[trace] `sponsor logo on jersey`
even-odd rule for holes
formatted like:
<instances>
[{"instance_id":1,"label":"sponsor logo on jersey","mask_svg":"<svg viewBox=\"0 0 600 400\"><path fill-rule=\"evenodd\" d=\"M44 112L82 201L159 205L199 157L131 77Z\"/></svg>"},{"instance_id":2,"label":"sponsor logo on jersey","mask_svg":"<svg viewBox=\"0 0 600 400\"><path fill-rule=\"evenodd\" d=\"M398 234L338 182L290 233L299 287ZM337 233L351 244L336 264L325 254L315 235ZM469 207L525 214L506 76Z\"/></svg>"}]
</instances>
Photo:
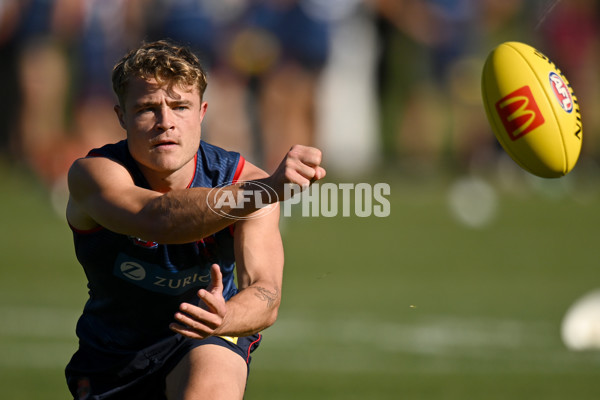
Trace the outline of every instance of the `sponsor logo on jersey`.
<instances>
[{"instance_id":1,"label":"sponsor logo on jersey","mask_svg":"<svg viewBox=\"0 0 600 400\"><path fill-rule=\"evenodd\" d=\"M135 259L121 252L117 258L114 266L113 273L117 277L144 289L160 293L172 295L180 295L193 288L204 288L208 286L211 280L210 273L210 265L202 266L195 266L182 271L172 272L166 270L159 265L149 263Z\"/></svg>"},{"instance_id":2,"label":"sponsor logo on jersey","mask_svg":"<svg viewBox=\"0 0 600 400\"><path fill-rule=\"evenodd\" d=\"M554 72L550 72L549 76L549 80L552 90L562 109L568 113L570 113L573 111L574 105L573 99L569 89L566 83L562 77L558 74Z\"/></svg>"},{"instance_id":3,"label":"sponsor logo on jersey","mask_svg":"<svg viewBox=\"0 0 600 400\"><path fill-rule=\"evenodd\" d=\"M496 109L501 120L511 140L515 141L539 127L545 123L544 118L536 102L529 86L523 86L499 100L496 104Z\"/></svg>"},{"instance_id":4,"label":"sponsor logo on jersey","mask_svg":"<svg viewBox=\"0 0 600 400\"><path fill-rule=\"evenodd\" d=\"M138 281L145 279L146 275L146 271L139 263L127 261L120 264L120 270L121 274L131 280Z\"/></svg>"}]
</instances>

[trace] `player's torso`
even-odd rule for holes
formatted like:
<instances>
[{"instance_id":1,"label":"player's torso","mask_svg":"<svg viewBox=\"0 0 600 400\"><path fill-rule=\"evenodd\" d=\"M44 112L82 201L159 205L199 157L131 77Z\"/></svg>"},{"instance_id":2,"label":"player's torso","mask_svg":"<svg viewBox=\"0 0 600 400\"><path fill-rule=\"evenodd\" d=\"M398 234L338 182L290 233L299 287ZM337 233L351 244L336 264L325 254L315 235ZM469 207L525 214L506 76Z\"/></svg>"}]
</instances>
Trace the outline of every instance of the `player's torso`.
<instances>
[{"instance_id":1,"label":"player's torso","mask_svg":"<svg viewBox=\"0 0 600 400\"><path fill-rule=\"evenodd\" d=\"M233 229L228 228L196 242L170 245L147 241L99 228L88 232L73 231L76 254L87 276L90 296L78 325L78 336L92 346L117 349L141 348L173 333L168 328L180 303L185 302L197 303L197 291L210 285L210 266L217 262L223 273L224 295L227 299L237 292L234 280L234 264ZM198 152L196 173L189 187L211 187L233 180L239 158L236 154L219 151L217 155L214 148L202 149ZM94 155L114 157L128 168L139 186L145 186L143 177L122 147L101 150Z\"/></svg>"}]
</instances>

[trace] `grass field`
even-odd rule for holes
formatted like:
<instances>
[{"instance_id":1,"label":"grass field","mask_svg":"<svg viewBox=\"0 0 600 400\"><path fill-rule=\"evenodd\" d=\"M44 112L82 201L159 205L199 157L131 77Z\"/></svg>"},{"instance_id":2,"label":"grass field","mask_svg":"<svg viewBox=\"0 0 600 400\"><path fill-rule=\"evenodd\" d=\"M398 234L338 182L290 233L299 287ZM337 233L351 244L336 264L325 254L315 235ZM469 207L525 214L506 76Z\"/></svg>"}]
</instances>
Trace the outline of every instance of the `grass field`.
<instances>
[{"instance_id":1,"label":"grass field","mask_svg":"<svg viewBox=\"0 0 600 400\"><path fill-rule=\"evenodd\" d=\"M498 195L498 208L490 224L474 229L459 223L449 210L447 196L453 178L405 179L389 174L376 180L391 183L391 215L387 218L285 218L283 224L287 259L283 303L277 324L265 332L263 344L255 354L246 399L263 399L597 399L600 392L600 352L567 352L560 340L560 322L566 310L578 297L600 286L597 243L600 214L600 199L592 179L581 197L577 187L571 196L563 188L566 180L545 182L535 191L530 184L511 191L490 180ZM0 273L0 398L57 400L68 398L62 370L75 348L74 324L87 295L83 273L73 255L70 232L65 222L50 207L45 191L26 173L0 166L0 181L4 187L0 210L0 251L3 256Z\"/></svg>"}]
</instances>

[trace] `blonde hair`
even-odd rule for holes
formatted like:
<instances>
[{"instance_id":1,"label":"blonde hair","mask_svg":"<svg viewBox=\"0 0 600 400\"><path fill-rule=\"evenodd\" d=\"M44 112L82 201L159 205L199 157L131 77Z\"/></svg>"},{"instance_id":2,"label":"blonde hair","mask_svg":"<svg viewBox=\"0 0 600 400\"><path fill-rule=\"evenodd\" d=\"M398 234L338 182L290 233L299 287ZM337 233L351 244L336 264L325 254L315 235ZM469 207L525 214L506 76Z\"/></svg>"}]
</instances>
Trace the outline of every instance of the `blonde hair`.
<instances>
[{"instance_id":1,"label":"blonde hair","mask_svg":"<svg viewBox=\"0 0 600 400\"><path fill-rule=\"evenodd\" d=\"M128 84L131 78L154 79L160 85L177 86L181 87L196 86L202 100L207 84L207 78L199 60L188 47L178 45L166 40L160 40L154 42L144 43L138 48L127 53L114 67L112 73L112 81L113 89L119 100L120 104L124 105Z\"/></svg>"}]
</instances>

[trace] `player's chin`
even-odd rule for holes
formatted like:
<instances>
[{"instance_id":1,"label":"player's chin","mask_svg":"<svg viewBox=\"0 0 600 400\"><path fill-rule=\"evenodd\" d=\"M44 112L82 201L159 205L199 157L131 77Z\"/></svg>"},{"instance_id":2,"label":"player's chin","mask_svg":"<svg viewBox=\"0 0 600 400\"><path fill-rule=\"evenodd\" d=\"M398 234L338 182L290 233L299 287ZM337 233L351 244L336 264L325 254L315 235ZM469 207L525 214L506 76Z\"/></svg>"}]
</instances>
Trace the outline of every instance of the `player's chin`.
<instances>
[{"instance_id":1,"label":"player's chin","mask_svg":"<svg viewBox=\"0 0 600 400\"><path fill-rule=\"evenodd\" d=\"M178 171L184 166L191 160L193 160L193 155L191 158L182 152L178 151L173 151L171 152L159 152L151 154L149 162L152 166L154 170L165 173Z\"/></svg>"}]
</instances>

